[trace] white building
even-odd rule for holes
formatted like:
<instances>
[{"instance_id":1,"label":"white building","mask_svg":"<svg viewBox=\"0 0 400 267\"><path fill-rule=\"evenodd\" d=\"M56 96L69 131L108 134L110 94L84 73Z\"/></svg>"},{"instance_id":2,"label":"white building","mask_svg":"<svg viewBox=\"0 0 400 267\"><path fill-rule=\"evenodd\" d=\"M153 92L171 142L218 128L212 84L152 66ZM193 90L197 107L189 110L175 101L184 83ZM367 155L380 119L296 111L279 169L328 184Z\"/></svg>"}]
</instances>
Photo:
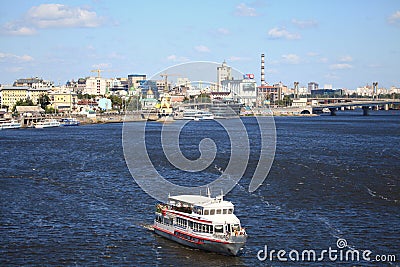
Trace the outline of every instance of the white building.
<instances>
[{"instance_id":1,"label":"white building","mask_svg":"<svg viewBox=\"0 0 400 267\"><path fill-rule=\"evenodd\" d=\"M357 95L364 96L372 96L373 92L373 90L372 86L366 85L367 86L360 87L359 86L356 90Z\"/></svg>"},{"instance_id":2,"label":"white building","mask_svg":"<svg viewBox=\"0 0 400 267\"><path fill-rule=\"evenodd\" d=\"M307 98L300 98L298 99L293 99L292 106L295 107L303 107L307 106Z\"/></svg>"},{"instance_id":3,"label":"white building","mask_svg":"<svg viewBox=\"0 0 400 267\"><path fill-rule=\"evenodd\" d=\"M257 98L257 87L256 82L253 77L253 79L248 79L246 76L246 78L239 80L224 80L221 84L222 86L220 91L231 92L233 96L234 100L236 100L242 103L246 106L250 106L251 107L256 106Z\"/></svg>"},{"instance_id":4,"label":"white building","mask_svg":"<svg viewBox=\"0 0 400 267\"><path fill-rule=\"evenodd\" d=\"M97 95L105 95L107 92L107 79L99 77L88 77L86 80L85 88L83 89L82 94Z\"/></svg>"},{"instance_id":5,"label":"white building","mask_svg":"<svg viewBox=\"0 0 400 267\"><path fill-rule=\"evenodd\" d=\"M399 94L400 92L400 88L396 88L395 86L391 86L390 90L389 91L390 94L394 93Z\"/></svg>"},{"instance_id":6,"label":"white building","mask_svg":"<svg viewBox=\"0 0 400 267\"><path fill-rule=\"evenodd\" d=\"M221 90L222 82L222 81L227 80L231 80L232 78L232 73L231 75L232 70L231 67L227 66L227 63L224 61L220 67L217 67L217 82L218 90Z\"/></svg>"},{"instance_id":7,"label":"white building","mask_svg":"<svg viewBox=\"0 0 400 267\"><path fill-rule=\"evenodd\" d=\"M191 80L190 82L189 78L184 78L178 77L176 82L176 86L178 87L182 86L186 87L190 89L191 87Z\"/></svg>"}]
</instances>

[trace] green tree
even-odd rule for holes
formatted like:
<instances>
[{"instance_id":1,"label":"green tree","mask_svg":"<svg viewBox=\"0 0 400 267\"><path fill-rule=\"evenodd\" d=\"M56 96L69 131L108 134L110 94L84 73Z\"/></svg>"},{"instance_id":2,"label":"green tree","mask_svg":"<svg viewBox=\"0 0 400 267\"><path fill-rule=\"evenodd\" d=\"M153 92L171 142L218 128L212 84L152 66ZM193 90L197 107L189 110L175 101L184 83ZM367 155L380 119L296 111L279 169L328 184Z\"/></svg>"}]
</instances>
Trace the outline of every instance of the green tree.
<instances>
[{"instance_id":1,"label":"green tree","mask_svg":"<svg viewBox=\"0 0 400 267\"><path fill-rule=\"evenodd\" d=\"M115 106L119 108L117 109L122 109L122 102L123 102L121 97L114 95L112 95L107 98L110 99L112 103L112 107L114 108Z\"/></svg>"},{"instance_id":2,"label":"green tree","mask_svg":"<svg viewBox=\"0 0 400 267\"><path fill-rule=\"evenodd\" d=\"M40 104L41 108L45 110L47 106L47 105L51 104L49 96L46 94L41 94L38 99L38 104Z\"/></svg>"},{"instance_id":3,"label":"green tree","mask_svg":"<svg viewBox=\"0 0 400 267\"><path fill-rule=\"evenodd\" d=\"M22 100L18 100L14 106L13 107L12 111L15 112L16 110L16 106L34 106L34 104L32 100L30 99L26 99Z\"/></svg>"},{"instance_id":4,"label":"green tree","mask_svg":"<svg viewBox=\"0 0 400 267\"><path fill-rule=\"evenodd\" d=\"M45 109L45 113L47 114L51 114L58 113L58 110L53 108L54 107L48 106L46 106Z\"/></svg>"},{"instance_id":5,"label":"green tree","mask_svg":"<svg viewBox=\"0 0 400 267\"><path fill-rule=\"evenodd\" d=\"M293 101L289 95L285 95L283 99L278 101L277 100L277 105L282 106L291 106L291 105Z\"/></svg>"}]
</instances>

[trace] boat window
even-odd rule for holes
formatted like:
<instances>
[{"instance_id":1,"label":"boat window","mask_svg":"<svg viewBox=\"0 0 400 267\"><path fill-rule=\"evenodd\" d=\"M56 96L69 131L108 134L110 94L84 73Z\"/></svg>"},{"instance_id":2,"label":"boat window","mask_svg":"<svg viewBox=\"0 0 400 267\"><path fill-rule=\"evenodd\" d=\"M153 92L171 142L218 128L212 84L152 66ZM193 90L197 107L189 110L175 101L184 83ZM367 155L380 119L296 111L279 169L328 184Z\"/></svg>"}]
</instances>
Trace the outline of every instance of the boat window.
<instances>
[{"instance_id":1,"label":"boat window","mask_svg":"<svg viewBox=\"0 0 400 267\"><path fill-rule=\"evenodd\" d=\"M223 209L223 214L227 214L227 209Z\"/></svg>"},{"instance_id":2,"label":"boat window","mask_svg":"<svg viewBox=\"0 0 400 267\"><path fill-rule=\"evenodd\" d=\"M216 212L216 214L221 214L221 209L217 209Z\"/></svg>"},{"instance_id":3,"label":"boat window","mask_svg":"<svg viewBox=\"0 0 400 267\"><path fill-rule=\"evenodd\" d=\"M223 226L221 225L215 225L214 230L215 228L215 233L223 233Z\"/></svg>"},{"instance_id":4,"label":"boat window","mask_svg":"<svg viewBox=\"0 0 400 267\"><path fill-rule=\"evenodd\" d=\"M210 215L214 215L215 214L215 210L213 209L210 210Z\"/></svg>"},{"instance_id":5,"label":"boat window","mask_svg":"<svg viewBox=\"0 0 400 267\"><path fill-rule=\"evenodd\" d=\"M239 224L233 224L232 227L232 232L239 231L240 231L240 227Z\"/></svg>"},{"instance_id":6,"label":"boat window","mask_svg":"<svg viewBox=\"0 0 400 267\"><path fill-rule=\"evenodd\" d=\"M209 210L204 210L204 215L209 215Z\"/></svg>"},{"instance_id":7,"label":"boat window","mask_svg":"<svg viewBox=\"0 0 400 267\"><path fill-rule=\"evenodd\" d=\"M233 213L233 209L228 209L228 214L232 214Z\"/></svg>"}]
</instances>

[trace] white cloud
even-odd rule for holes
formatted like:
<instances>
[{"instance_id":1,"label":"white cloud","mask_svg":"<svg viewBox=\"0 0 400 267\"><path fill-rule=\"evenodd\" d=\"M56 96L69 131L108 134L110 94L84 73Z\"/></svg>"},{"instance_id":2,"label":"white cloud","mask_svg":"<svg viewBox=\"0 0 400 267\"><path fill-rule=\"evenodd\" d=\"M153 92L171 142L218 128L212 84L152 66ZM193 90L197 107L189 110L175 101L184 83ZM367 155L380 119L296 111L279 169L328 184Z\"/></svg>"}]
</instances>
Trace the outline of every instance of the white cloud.
<instances>
[{"instance_id":1,"label":"white cloud","mask_svg":"<svg viewBox=\"0 0 400 267\"><path fill-rule=\"evenodd\" d=\"M302 37L298 34L296 33L292 33L288 32L285 28L283 28L276 27L269 30L268 35L273 39L283 39L292 40L299 39Z\"/></svg>"},{"instance_id":2,"label":"white cloud","mask_svg":"<svg viewBox=\"0 0 400 267\"><path fill-rule=\"evenodd\" d=\"M169 56L168 55L167 60L175 62L186 62L190 60L187 57L177 56L174 54L173 54Z\"/></svg>"},{"instance_id":3,"label":"white cloud","mask_svg":"<svg viewBox=\"0 0 400 267\"><path fill-rule=\"evenodd\" d=\"M42 4L40 5L31 7L23 17L19 20L8 22L3 25L1 31L3 34L16 35L32 35L37 33L37 29L44 28L66 28L81 27L92 28L101 26L105 20L103 17L99 17L96 12L92 11L86 7L74 7L61 4Z\"/></svg>"},{"instance_id":4,"label":"white cloud","mask_svg":"<svg viewBox=\"0 0 400 267\"><path fill-rule=\"evenodd\" d=\"M325 57L322 57L318 59L318 62L322 63L326 63L330 60L329 59Z\"/></svg>"},{"instance_id":5,"label":"white cloud","mask_svg":"<svg viewBox=\"0 0 400 267\"><path fill-rule=\"evenodd\" d=\"M251 59L247 57L234 56L230 56L232 57L229 57L229 61L233 61L231 62L238 61L246 61Z\"/></svg>"},{"instance_id":6,"label":"white cloud","mask_svg":"<svg viewBox=\"0 0 400 267\"><path fill-rule=\"evenodd\" d=\"M300 57L298 55L294 54L284 54L286 55L282 55L283 61L283 62L291 64L299 64L300 62Z\"/></svg>"},{"instance_id":7,"label":"white cloud","mask_svg":"<svg viewBox=\"0 0 400 267\"><path fill-rule=\"evenodd\" d=\"M196 46L194 47L197 52L207 53L211 51L210 50L207 46L201 45Z\"/></svg>"},{"instance_id":8,"label":"white cloud","mask_svg":"<svg viewBox=\"0 0 400 267\"><path fill-rule=\"evenodd\" d=\"M308 28L315 27L319 24L314 20L302 20L292 19L292 23L298 27L301 28Z\"/></svg>"},{"instance_id":9,"label":"white cloud","mask_svg":"<svg viewBox=\"0 0 400 267\"><path fill-rule=\"evenodd\" d=\"M340 77L335 73L329 73L323 76L325 77L325 78L329 80L338 80Z\"/></svg>"},{"instance_id":10,"label":"white cloud","mask_svg":"<svg viewBox=\"0 0 400 267\"><path fill-rule=\"evenodd\" d=\"M347 63L340 63L336 64L333 64L329 66L330 69L335 70L340 70L349 69L353 68L353 66Z\"/></svg>"},{"instance_id":11,"label":"white cloud","mask_svg":"<svg viewBox=\"0 0 400 267\"><path fill-rule=\"evenodd\" d=\"M318 53L314 52L309 52L308 51L307 56L311 57L315 57L319 55Z\"/></svg>"},{"instance_id":12,"label":"white cloud","mask_svg":"<svg viewBox=\"0 0 400 267\"><path fill-rule=\"evenodd\" d=\"M218 34L223 35L229 35L230 33L230 31L228 29L224 28L218 28L217 31Z\"/></svg>"},{"instance_id":13,"label":"white cloud","mask_svg":"<svg viewBox=\"0 0 400 267\"><path fill-rule=\"evenodd\" d=\"M99 69L103 69L110 68L112 65L109 63L100 63L98 64L94 64L93 63L92 68Z\"/></svg>"},{"instance_id":14,"label":"white cloud","mask_svg":"<svg viewBox=\"0 0 400 267\"><path fill-rule=\"evenodd\" d=\"M257 12L256 12L255 8L249 7L244 3L240 3L240 4L236 6L236 10L235 14L238 16L248 16L253 17L258 16Z\"/></svg>"},{"instance_id":15,"label":"white cloud","mask_svg":"<svg viewBox=\"0 0 400 267\"><path fill-rule=\"evenodd\" d=\"M280 72L276 69L267 68L266 71L266 73L271 74L277 74Z\"/></svg>"},{"instance_id":16,"label":"white cloud","mask_svg":"<svg viewBox=\"0 0 400 267\"><path fill-rule=\"evenodd\" d=\"M16 73L21 71L24 69L21 67L7 67L4 69L8 72L12 73Z\"/></svg>"},{"instance_id":17,"label":"white cloud","mask_svg":"<svg viewBox=\"0 0 400 267\"><path fill-rule=\"evenodd\" d=\"M399 24L400 26L400 10L397 11L390 16L389 15L388 22L391 24Z\"/></svg>"},{"instance_id":18,"label":"white cloud","mask_svg":"<svg viewBox=\"0 0 400 267\"><path fill-rule=\"evenodd\" d=\"M0 52L0 63L1 61L8 62L29 62L34 60L34 58L33 57L28 55L24 55L20 56L18 55L8 53L4 53Z\"/></svg>"},{"instance_id":19,"label":"white cloud","mask_svg":"<svg viewBox=\"0 0 400 267\"><path fill-rule=\"evenodd\" d=\"M9 22L2 26L1 32L5 34L11 35L15 35L24 36L32 35L36 34L36 30L33 28L26 26L20 25L19 23L15 22Z\"/></svg>"},{"instance_id":20,"label":"white cloud","mask_svg":"<svg viewBox=\"0 0 400 267\"><path fill-rule=\"evenodd\" d=\"M353 58L352 57L347 55L348 56L343 56L338 60L341 62L352 62L353 60Z\"/></svg>"},{"instance_id":21,"label":"white cloud","mask_svg":"<svg viewBox=\"0 0 400 267\"><path fill-rule=\"evenodd\" d=\"M380 68L383 66L381 64L373 63L372 64L368 64L367 67L372 68Z\"/></svg>"},{"instance_id":22,"label":"white cloud","mask_svg":"<svg viewBox=\"0 0 400 267\"><path fill-rule=\"evenodd\" d=\"M111 52L108 56L108 58L113 59L123 59L126 58L122 55L116 52Z\"/></svg>"},{"instance_id":23,"label":"white cloud","mask_svg":"<svg viewBox=\"0 0 400 267\"><path fill-rule=\"evenodd\" d=\"M80 7L71 7L66 5L60 4L41 4L41 5L32 7L28 11L26 15L27 20L31 22L36 26L40 28L61 27L97 27L101 25L104 20L96 14L97 13L86 8Z\"/></svg>"}]
</instances>

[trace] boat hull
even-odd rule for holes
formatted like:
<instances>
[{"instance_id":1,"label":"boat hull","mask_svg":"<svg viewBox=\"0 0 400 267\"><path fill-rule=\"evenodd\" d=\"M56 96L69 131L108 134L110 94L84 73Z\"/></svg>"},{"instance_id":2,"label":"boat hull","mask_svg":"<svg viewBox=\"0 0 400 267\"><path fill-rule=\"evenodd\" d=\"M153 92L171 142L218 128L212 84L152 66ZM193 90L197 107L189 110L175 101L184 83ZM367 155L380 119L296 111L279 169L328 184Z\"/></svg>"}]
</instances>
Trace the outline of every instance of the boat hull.
<instances>
[{"instance_id":1,"label":"boat hull","mask_svg":"<svg viewBox=\"0 0 400 267\"><path fill-rule=\"evenodd\" d=\"M191 234L180 231L174 230L174 232L170 232L164 229L158 227L154 224L154 232L159 235L168 239L176 242L180 244L194 248L222 254L227 255L236 256L244 245L245 243L245 237L241 238L241 242L223 241L215 240L211 240L203 237L191 235Z\"/></svg>"},{"instance_id":2,"label":"boat hull","mask_svg":"<svg viewBox=\"0 0 400 267\"><path fill-rule=\"evenodd\" d=\"M5 125L0 125L0 130L5 129L17 129L21 128L21 124L17 123L19 124L13 124L7 125L9 124Z\"/></svg>"}]
</instances>

